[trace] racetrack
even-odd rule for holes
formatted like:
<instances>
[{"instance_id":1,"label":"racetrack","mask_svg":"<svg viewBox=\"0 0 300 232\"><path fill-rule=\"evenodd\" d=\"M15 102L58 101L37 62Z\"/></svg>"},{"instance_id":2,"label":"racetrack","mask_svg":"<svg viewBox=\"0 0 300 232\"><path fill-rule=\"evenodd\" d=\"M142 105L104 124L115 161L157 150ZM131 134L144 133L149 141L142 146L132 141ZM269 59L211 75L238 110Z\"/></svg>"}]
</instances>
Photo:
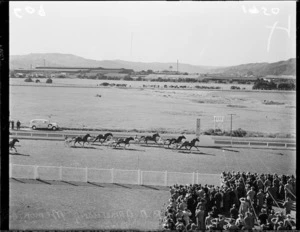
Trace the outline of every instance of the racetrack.
<instances>
[{"instance_id":1,"label":"racetrack","mask_svg":"<svg viewBox=\"0 0 300 232\"><path fill-rule=\"evenodd\" d=\"M142 230L159 229L159 211L168 200L169 194L164 187L151 187L135 185L93 184L76 184L60 182L25 180L11 180L10 189L10 228L23 230L28 229L138 229ZM80 146L70 147L65 146L63 141L33 140L21 140L17 147L18 153L10 152L10 163L18 164L99 168L134 169L159 171L166 170L170 172L193 172L219 174L225 170L229 170L285 174L295 174L295 168L296 152L291 150L274 150L230 148L209 148L199 147L200 152L195 150L190 153L186 151L181 151L159 147L147 146L143 144L133 144L127 149L116 149L98 144L88 145L84 148ZM202 183L200 178L198 183Z\"/></svg>"},{"instance_id":2,"label":"racetrack","mask_svg":"<svg viewBox=\"0 0 300 232\"><path fill-rule=\"evenodd\" d=\"M12 151L10 157L10 163L19 164L53 166L81 167L96 168L108 168L142 170L180 172L194 172L215 174L219 174L223 171L230 170L270 173L287 174L295 174L296 166L296 151L290 150L270 150L259 149L225 148L221 149L217 147L209 148L200 146L198 152L194 147L191 152L184 150L168 149L161 146L156 146L141 144L131 144L127 149L121 148L115 149L111 147L105 146L99 143L82 146L71 147L65 146L64 141L30 140L21 140L19 146L17 155Z\"/></svg>"}]
</instances>

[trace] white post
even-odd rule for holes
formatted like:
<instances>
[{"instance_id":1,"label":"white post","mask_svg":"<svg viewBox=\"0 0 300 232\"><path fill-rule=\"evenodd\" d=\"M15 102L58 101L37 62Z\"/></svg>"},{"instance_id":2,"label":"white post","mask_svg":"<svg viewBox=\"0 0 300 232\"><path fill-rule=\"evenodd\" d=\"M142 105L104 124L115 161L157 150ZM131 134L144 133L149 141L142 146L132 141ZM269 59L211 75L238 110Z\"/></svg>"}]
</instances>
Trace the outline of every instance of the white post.
<instances>
[{"instance_id":1,"label":"white post","mask_svg":"<svg viewBox=\"0 0 300 232\"><path fill-rule=\"evenodd\" d=\"M141 171L140 174L140 184L143 185L143 171Z\"/></svg>"},{"instance_id":2,"label":"white post","mask_svg":"<svg viewBox=\"0 0 300 232\"><path fill-rule=\"evenodd\" d=\"M196 184L199 184L199 179L198 170L196 173Z\"/></svg>"},{"instance_id":3,"label":"white post","mask_svg":"<svg viewBox=\"0 0 300 232\"><path fill-rule=\"evenodd\" d=\"M168 173L169 172L165 171L165 186L169 185L168 184L168 177L167 179L168 175Z\"/></svg>"},{"instance_id":4,"label":"white post","mask_svg":"<svg viewBox=\"0 0 300 232\"><path fill-rule=\"evenodd\" d=\"M59 171L59 181L62 181L62 166L60 166Z\"/></svg>"},{"instance_id":5,"label":"white post","mask_svg":"<svg viewBox=\"0 0 300 232\"><path fill-rule=\"evenodd\" d=\"M12 170L13 164L10 163L9 168L9 178L12 178Z\"/></svg>"},{"instance_id":6,"label":"white post","mask_svg":"<svg viewBox=\"0 0 300 232\"><path fill-rule=\"evenodd\" d=\"M112 179L111 182L114 183L114 169L112 167L111 171L112 175Z\"/></svg>"},{"instance_id":7,"label":"white post","mask_svg":"<svg viewBox=\"0 0 300 232\"><path fill-rule=\"evenodd\" d=\"M35 180L39 178L38 175L38 166L34 166L34 178Z\"/></svg>"},{"instance_id":8,"label":"white post","mask_svg":"<svg viewBox=\"0 0 300 232\"><path fill-rule=\"evenodd\" d=\"M85 171L85 181L87 184L88 180L88 168L86 166Z\"/></svg>"},{"instance_id":9,"label":"white post","mask_svg":"<svg viewBox=\"0 0 300 232\"><path fill-rule=\"evenodd\" d=\"M195 172L193 172L192 180L192 184L195 184Z\"/></svg>"},{"instance_id":10,"label":"white post","mask_svg":"<svg viewBox=\"0 0 300 232\"><path fill-rule=\"evenodd\" d=\"M137 172L138 170L138 175L137 184L140 185L141 184L140 181L141 172L138 168Z\"/></svg>"}]
</instances>

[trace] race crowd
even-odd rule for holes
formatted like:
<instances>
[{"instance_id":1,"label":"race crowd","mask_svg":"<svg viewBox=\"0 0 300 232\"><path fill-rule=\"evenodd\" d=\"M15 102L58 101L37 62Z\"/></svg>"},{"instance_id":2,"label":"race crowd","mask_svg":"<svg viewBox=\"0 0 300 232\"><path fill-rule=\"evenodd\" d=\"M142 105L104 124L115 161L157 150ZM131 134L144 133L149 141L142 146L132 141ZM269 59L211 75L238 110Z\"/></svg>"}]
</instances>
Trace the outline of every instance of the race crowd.
<instances>
[{"instance_id":1,"label":"race crowd","mask_svg":"<svg viewBox=\"0 0 300 232\"><path fill-rule=\"evenodd\" d=\"M186 231L201 230L250 230L259 228L263 230L288 230L295 229L296 223L291 214L293 203L296 199L296 180L294 176L285 175L249 173L232 171L221 173L221 186L195 184L193 185L175 185L170 187L170 192L171 196L165 210L165 214L163 220L163 229L168 230Z\"/></svg>"}]
</instances>

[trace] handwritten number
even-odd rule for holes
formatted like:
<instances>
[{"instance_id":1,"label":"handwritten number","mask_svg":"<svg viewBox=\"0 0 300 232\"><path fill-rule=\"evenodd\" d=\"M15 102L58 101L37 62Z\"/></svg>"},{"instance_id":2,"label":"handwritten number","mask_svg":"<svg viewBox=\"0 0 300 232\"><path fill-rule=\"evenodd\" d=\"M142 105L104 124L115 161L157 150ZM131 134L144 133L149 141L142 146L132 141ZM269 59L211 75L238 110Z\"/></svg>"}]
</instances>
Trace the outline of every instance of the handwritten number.
<instances>
[{"instance_id":1,"label":"handwritten number","mask_svg":"<svg viewBox=\"0 0 300 232\"><path fill-rule=\"evenodd\" d=\"M35 11L35 9L29 6L25 7L25 9L29 14L33 14Z\"/></svg>"},{"instance_id":2,"label":"handwritten number","mask_svg":"<svg viewBox=\"0 0 300 232\"><path fill-rule=\"evenodd\" d=\"M42 5L40 5L39 14L41 16L45 16L46 15Z\"/></svg>"},{"instance_id":3,"label":"handwritten number","mask_svg":"<svg viewBox=\"0 0 300 232\"><path fill-rule=\"evenodd\" d=\"M252 14L258 14L259 12L259 10L255 7L257 6L253 6L253 7L249 9L249 12Z\"/></svg>"},{"instance_id":4,"label":"handwritten number","mask_svg":"<svg viewBox=\"0 0 300 232\"><path fill-rule=\"evenodd\" d=\"M267 8L263 7L260 9L263 9L264 13L264 15L269 16L271 15L267 13Z\"/></svg>"},{"instance_id":5,"label":"handwritten number","mask_svg":"<svg viewBox=\"0 0 300 232\"><path fill-rule=\"evenodd\" d=\"M277 15L279 12L280 11L279 8L272 8L271 11L273 14Z\"/></svg>"},{"instance_id":6,"label":"handwritten number","mask_svg":"<svg viewBox=\"0 0 300 232\"><path fill-rule=\"evenodd\" d=\"M15 15L19 18L23 18L21 17L23 16L19 15L19 12L23 11L19 8L14 8L14 11Z\"/></svg>"}]
</instances>

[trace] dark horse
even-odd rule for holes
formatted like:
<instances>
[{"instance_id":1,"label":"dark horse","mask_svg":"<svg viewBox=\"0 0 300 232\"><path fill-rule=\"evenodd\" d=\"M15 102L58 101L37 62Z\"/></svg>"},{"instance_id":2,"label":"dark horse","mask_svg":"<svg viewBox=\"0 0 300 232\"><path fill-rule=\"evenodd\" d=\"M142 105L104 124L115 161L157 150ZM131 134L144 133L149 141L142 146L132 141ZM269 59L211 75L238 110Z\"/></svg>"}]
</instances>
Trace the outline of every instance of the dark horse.
<instances>
[{"instance_id":1,"label":"dark horse","mask_svg":"<svg viewBox=\"0 0 300 232\"><path fill-rule=\"evenodd\" d=\"M151 136L143 136L139 139L142 140L144 140L147 145L148 140L149 141L155 141L153 142L157 143L157 138L161 136L157 133L156 133Z\"/></svg>"},{"instance_id":2,"label":"dark horse","mask_svg":"<svg viewBox=\"0 0 300 232\"><path fill-rule=\"evenodd\" d=\"M93 143L97 141L98 139L101 144L106 141L109 136L113 137L112 133L107 133L103 135L101 134L98 135L93 142ZM104 141L101 141L102 140Z\"/></svg>"},{"instance_id":3,"label":"dark horse","mask_svg":"<svg viewBox=\"0 0 300 232\"><path fill-rule=\"evenodd\" d=\"M192 147L194 147L199 151L197 147L195 145L196 142L199 142L199 139L197 138L195 139L194 139L190 142L186 141L181 145L179 149L183 148L181 147L186 147L184 148L188 149L187 146L190 146L189 150L191 150Z\"/></svg>"},{"instance_id":4,"label":"dark horse","mask_svg":"<svg viewBox=\"0 0 300 232\"><path fill-rule=\"evenodd\" d=\"M17 151L17 149L15 147L15 143L18 142L19 142L19 140L15 138L13 140L9 142L9 149L15 149L16 153Z\"/></svg>"},{"instance_id":5,"label":"dark horse","mask_svg":"<svg viewBox=\"0 0 300 232\"><path fill-rule=\"evenodd\" d=\"M168 149L171 144L177 144L181 143L183 139L186 139L186 137L182 135L183 136L179 136L176 140L175 138L169 139L166 140L164 144L164 146L167 142L168 143Z\"/></svg>"},{"instance_id":6,"label":"dark horse","mask_svg":"<svg viewBox=\"0 0 300 232\"><path fill-rule=\"evenodd\" d=\"M125 149L127 145L130 146L130 143L128 143L132 140L134 140L134 138L133 137L129 137L125 139L119 139L116 144L115 147L116 149L117 145L121 146L119 145L123 143L125 144Z\"/></svg>"},{"instance_id":7,"label":"dark horse","mask_svg":"<svg viewBox=\"0 0 300 232\"><path fill-rule=\"evenodd\" d=\"M86 134L84 137L80 137L79 135L79 137L75 137L74 145L74 147L77 142L80 144L80 142L83 142L83 147L85 142L86 143L87 142L88 143L87 139L89 138L87 137L91 137L90 134Z\"/></svg>"}]
</instances>

